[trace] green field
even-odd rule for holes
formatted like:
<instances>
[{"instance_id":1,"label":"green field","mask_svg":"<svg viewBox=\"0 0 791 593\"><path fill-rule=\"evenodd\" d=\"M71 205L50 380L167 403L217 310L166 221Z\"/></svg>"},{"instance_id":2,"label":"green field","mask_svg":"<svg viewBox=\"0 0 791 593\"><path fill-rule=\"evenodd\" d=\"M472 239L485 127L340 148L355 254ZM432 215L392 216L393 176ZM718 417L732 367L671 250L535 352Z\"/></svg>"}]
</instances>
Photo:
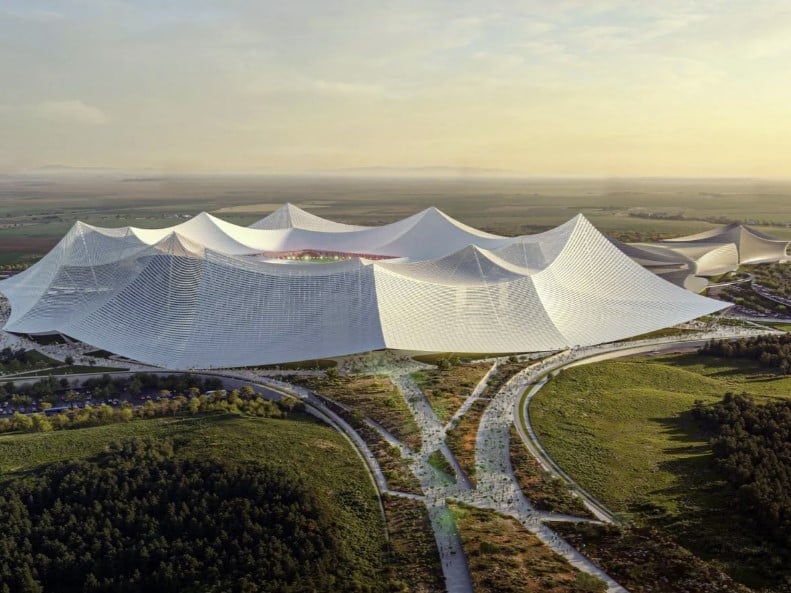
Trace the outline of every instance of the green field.
<instances>
[{"instance_id":1,"label":"green field","mask_svg":"<svg viewBox=\"0 0 791 593\"><path fill-rule=\"evenodd\" d=\"M684 235L702 231L729 220L748 222L768 234L791 239L791 217L787 205L791 197L791 182L747 179L716 180L664 179L416 178L245 176L164 176L130 177L121 173L98 176L74 175L8 176L0 180L0 266L40 256L53 246L77 219L107 228L129 225L145 228L171 226L204 210L236 224L249 225L288 200L318 215L353 224L376 225L391 222L433 205L461 221L494 233L510 235L539 232L555 226L582 212L602 231L625 241Z\"/></svg>"},{"instance_id":2,"label":"green field","mask_svg":"<svg viewBox=\"0 0 791 593\"><path fill-rule=\"evenodd\" d=\"M605 362L565 370L538 393L529 408L532 421L543 446L565 471L615 512L637 523L661 528L705 559L717 558L732 576L749 583L762 583L773 553L770 545L749 537L749 523L732 512L733 500L715 463L706 436L689 414L695 400L719 401L725 392L747 392L761 399L791 397L791 377L774 375L747 362L717 359L690 354Z\"/></svg>"},{"instance_id":3,"label":"green field","mask_svg":"<svg viewBox=\"0 0 791 593\"><path fill-rule=\"evenodd\" d=\"M280 465L287 471L296 473L320 499L328 504L343 535L340 545L345 546L355 564L349 568L376 591L382 590L387 574L383 553L385 546L384 527L375 490L362 462L343 436L329 427L306 417L290 420L250 418L221 414L205 416L150 419L96 427L52 432L0 436L0 480L9 480L55 461L72 461L92 457L105 451L109 443L133 437L170 438L183 445L184 454L200 458L222 459L230 456L242 462L264 461Z\"/></svg>"}]
</instances>

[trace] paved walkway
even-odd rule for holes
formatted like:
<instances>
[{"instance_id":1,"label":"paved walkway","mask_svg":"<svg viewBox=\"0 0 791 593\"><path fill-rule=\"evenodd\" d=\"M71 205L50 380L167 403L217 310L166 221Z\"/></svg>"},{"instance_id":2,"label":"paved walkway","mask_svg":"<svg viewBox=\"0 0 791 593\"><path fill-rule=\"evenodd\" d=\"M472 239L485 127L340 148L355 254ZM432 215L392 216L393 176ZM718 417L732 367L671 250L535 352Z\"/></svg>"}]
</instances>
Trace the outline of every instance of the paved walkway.
<instances>
[{"instance_id":1,"label":"paved walkway","mask_svg":"<svg viewBox=\"0 0 791 593\"><path fill-rule=\"evenodd\" d=\"M473 593L472 581L467 562L456 527L446 502L449 487L455 490L460 483L463 488L472 487L445 443L445 429L437 417L425 396L411 377L410 369L391 369L390 377L401 393L421 431L422 443L420 454L411 459L411 469L418 479L425 494L425 502L435 536L448 593ZM444 476L428 463L428 458L435 450L440 450L457 472L457 482L449 486Z\"/></svg>"},{"instance_id":2,"label":"paved walkway","mask_svg":"<svg viewBox=\"0 0 791 593\"><path fill-rule=\"evenodd\" d=\"M493 373L495 373L501 361L495 360L490 368L487 372L481 379L469 396L466 399L462 405L446 424L445 427L446 430L450 429L469 409L476 400L480 398L481 394L484 392Z\"/></svg>"},{"instance_id":3,"label":"paved walkway","mask_svg":"<svg viewBox=\"0 0 791 593\"><path fill-rule=\"evenodd\" d=\"M310 412L323 419L347 436L369 468L374 482L380 492L422 501L426 506L436 540L448 592L473 593L472 580L461 543L447 500L455 499L480 508L491 509L514 518L550 548L580 570L595 575L605 581L610 593L628 593L625 589L556 534L547 524L556 521L591 521L590 519L545 512L535 509L518 486L511 464L509 442L511 424L516 425L530 452L551 472L574 484L543 450L528 422L523 427L519 417L520 401L524 392L532 385L527 397L532 397L545 381L548 373L563 367L637 353L700 345L711 339L733 339L776 332L762 328L729 327L688 337L673 337L609 344L559 352L537 361L512 377L491 399L482 416L476 438L475 460L477 485L473 485L446 444L447 431L482 394L492 375L505 358L490 359L492 366L450 421L444 425L439 421L426 397L412 378L411 373L426 366L400 355L377 353L369 359L358 355L344 362L343 370L360 369L388 374L401 393L420 430L422 443L419 451L414 452L376 422L367 421L388 443L399 448L423 490L422 495L392 491L374 455L353 428L309 390L281 381L277 372L242 370L201 371L184 369L199 375L221 376L232 387L251 383L268 390L269 397L276 399L285 393L297 396L308 404ZM429 455L440 450L456 472L456 480L451 482L428 462ZM612 514L580 489L583 498L599 521L612 521ZM61 361L74 347L42 347L31 342L29 346ZM152 367L124 363L133 370L155 371ZM8 339L7 334L0 337L0 344ZM26 348L29 341L18 338Z\"/></svg>"}]
</instances>

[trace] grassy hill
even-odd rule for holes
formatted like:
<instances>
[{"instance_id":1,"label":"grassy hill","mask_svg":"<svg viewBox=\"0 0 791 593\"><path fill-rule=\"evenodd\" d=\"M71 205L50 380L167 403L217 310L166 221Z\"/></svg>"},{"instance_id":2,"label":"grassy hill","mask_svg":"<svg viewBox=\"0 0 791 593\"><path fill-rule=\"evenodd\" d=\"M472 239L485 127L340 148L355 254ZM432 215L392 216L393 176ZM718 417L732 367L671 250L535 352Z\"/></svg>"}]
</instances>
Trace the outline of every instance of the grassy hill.
<instances>
[{"instance_id":1,"label":"grassy hill","mask_svg":"<svg viewBox=\"0 0 791 593\"><path fill-rule=\"evenodd\" d=\"M181 460L199 459L219 462L230 458L242 463L265 463L277 466L305 483L316 499L321 501L341 536L336 543L345 550L341 556L349 560L345 570L368 591L384 591L387 581L387 569L384 559L385 540L383 524L374 488L360 459L341 434L307 417L286 420L242 417L225 413L200 416L137 420L127 423L45 433L5 435L0 438L0 481L7 483L27 475L36 474L47 465L59 461L77 461L94 458L107 451L112 443L136 437L147 437L157 440L169 439L178 445L178 455Z\"/></svg>"},{"instance_id":2,"label":"grassy hill","mask_svg":"<svg viewBox=\"0 0 791 593\"><path fill-rule=\"evenodd\" d=\"M751 585L767 584L773 558L784 552L751 535L751 524L733 508L734 498L714 460L709 443L709 435L693 420L691 410L696 399L709 403L719 401L725 392L748 392L759 400L791 397L791 377L772 374L748 362L716 359L692 354L628 359L572 368L562 372L536 395L529 412L539 438L552 457L580 484L616 512L638 524L660 528L701 557L715 560L733 576Z\"/></svg>"}]
</instances>

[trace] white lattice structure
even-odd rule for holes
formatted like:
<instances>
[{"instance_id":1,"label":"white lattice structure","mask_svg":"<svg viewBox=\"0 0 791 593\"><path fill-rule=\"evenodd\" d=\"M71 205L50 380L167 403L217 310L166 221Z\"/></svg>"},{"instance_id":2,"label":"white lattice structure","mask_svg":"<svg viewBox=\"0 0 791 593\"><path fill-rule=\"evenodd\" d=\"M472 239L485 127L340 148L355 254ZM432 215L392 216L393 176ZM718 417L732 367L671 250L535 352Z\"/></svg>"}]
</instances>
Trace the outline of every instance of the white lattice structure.
<instances>
[{"instance_id":1,"label":"white lattice structure","mask_svg":"<svg viewBox=\"0 0 791 593\"><path fill-rule=\"evenodd\" d=\"M550 350L617 340L679 323L722 309L725 304L695 295L656 276L627 257L580 215L549 232L531 236L501 237L475 230L432 208L381 228L336 224L287 205L250 227L239 227L203 213L177 226L156 230L131 228L107 229L76 223L58 245L36 265L0 284L13 307L5 330L32 334L57 332L135 360L171 368L207 368L277 363L391 348L410 350L506 353ZM305 253L348 255L333 263L291 261L277 257Z\"/></svg>"},{"instance_id":2,"label":"white lattice structure","mask_svg":"<svg viewBox=\"0 0 791 593\"><path fill-rule=\"evenodd\" d=\"M649 243L636 243L626 244L613 241L621 250L642 265L672 282L696 291L702 290L709 282L705 278L737 270L741 265L750 264L785 262L791 260L791 241L773 238L744 225L734 223L723 227L688 236Z\"/></svg>"}]
</instances>

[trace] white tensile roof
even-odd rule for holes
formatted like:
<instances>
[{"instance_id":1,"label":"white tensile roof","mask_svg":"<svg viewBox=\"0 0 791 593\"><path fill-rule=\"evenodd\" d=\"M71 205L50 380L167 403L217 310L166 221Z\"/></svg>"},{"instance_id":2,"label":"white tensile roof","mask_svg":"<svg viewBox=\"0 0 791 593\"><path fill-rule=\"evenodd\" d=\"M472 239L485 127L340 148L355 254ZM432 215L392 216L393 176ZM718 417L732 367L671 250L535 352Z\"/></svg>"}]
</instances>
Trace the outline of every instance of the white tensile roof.
<instances>
[{"instance_id":1,"label":"white tensile roof","mask_svg":"<svg viewBox=\"0 0 791 593\"><path fill-rule=\"evenodd\" d=\"M250 227L241 227L203 213L179 225L164 229L100 228L77 222L54 249L30 269L0 283L13 308L5 330L30 334L58 332L129 358L169 368L205 368L270 364L342 355L384 348L411 350L498 353L552 350L622 339L683 322L724 308L727 304L696 295L666 281L634 262L580 215L550 231L532 236L502 237L479 231L430 208L394 223L378 227L343 226L287 205ZM303 252L354 255L341 261L326 263L272 261L274 256Z\"/></svg>"},{"instance_id":2,"label":"white tensile roof","mask_svg":"<svg viewBox=\"0 0 791 593\"><path fill-rule=\"evenodd\" d=\"M689 287L696 285L702 288L707 284L705 278L737 270L741 265L763 263L785 262L791 260L791 243L787 240L775 239L745 225L735 223L722 227L713 229L696 234L649 243L616 244L623 251L642 265L671 281Z\"/></svg>"}]
</instances>

